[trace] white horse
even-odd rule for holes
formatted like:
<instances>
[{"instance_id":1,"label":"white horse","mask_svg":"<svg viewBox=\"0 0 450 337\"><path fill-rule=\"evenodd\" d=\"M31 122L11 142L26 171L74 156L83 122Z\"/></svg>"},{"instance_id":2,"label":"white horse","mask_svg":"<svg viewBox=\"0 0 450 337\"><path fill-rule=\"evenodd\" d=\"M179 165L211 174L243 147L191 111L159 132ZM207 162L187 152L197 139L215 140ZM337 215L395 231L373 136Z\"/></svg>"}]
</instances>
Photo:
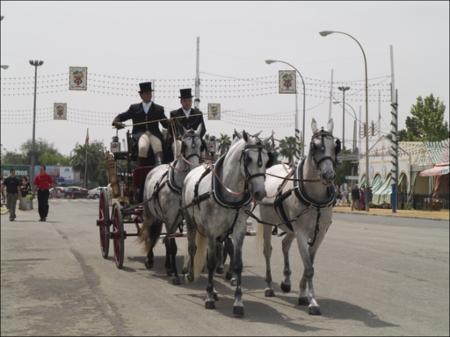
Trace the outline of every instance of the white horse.
<instances>
[{"instance_id":1,"label":"white horse","mask_svg":"<svg viewBox=\"0 0 450 337\"><path fill-rule=\"evenodd\" d=\"M153 249L160 236L163 222L166 228L166 236L164 240L166 247L166 269L168 276L174 275L173 284L180 284L180 280L178 274L176 264L176 259L177 247L175 238L170 236L174 234L179 226L182 226L182 215L180 210L181 198L181 192L184 180L189 171L200 165L200 161L201 139L200 138L202 125L200 125L197 130L188 130L184 129L184 133L181 139L181 151L177 158L170 164L159 165L148 173L144 187L144 219L142 229L140 233L140 240L144 242L147 255L147 259L145 264L148 269L153 268Z\"/></svg>"},{"instance_id":2,"label":"white horse","mask_svg":"<svg viewBox=\"0 0 450 337\"><path fill-rule=\"evenodd\" d=\"M335 200L334 184L337 155L340 150L340 141L333 138L333 119L328 120L327 130L317 128L317 123L313 118L312 123L313 134L308 155L298 166L295 170L282 164L276 165L267 170L266 189L268 197L263 200L259 205L260 222L258 226L258 239L264 238L264 254L266 262L266 282L265 297L274 296L270 263L272 249L271 242L272 228L269 224L276 224L287 233L282 242L282 248L284 259L284 280L281 284L281 289L285 292L289 292L291 287L290 278L291 273L289 261L289 251L292 241L296 238L299 251L303 262L304 272L300 282L300 292L298 301L299 305L309 305L309 314L314 315L320 315L320 307L317 301L313 286L314 266L314 259L318 249L332 221L332 210Z\"/></svg>"},{"instance_id":3,"label":"white horse","mask_svg":"<svg viewBox=\"0 0 450 337\"><path fill-rule=\"evenodd\" d=\"M269 157L263 142L256 136L252 136L243 131L242 139L236 140L225 155L218 159L213 167L200 166L192 170L186 177L182 195L182 206L188 230L188 280L192 281L198 277L204 265L207 254L208 281L205 309L214 309L218 294L214 291L213 278L217 263L216 242L224 240L231 233L234 246L233 270L236 275L236 286L233 309L234 315L240 317L244 314L241 285L241 275L243 267L242 256L242 247L246 231L246 222L248 215L244 212L251 208L252 199L262 200L266 194L264 184L266 167Z\"/></svg>"}]
</instances>

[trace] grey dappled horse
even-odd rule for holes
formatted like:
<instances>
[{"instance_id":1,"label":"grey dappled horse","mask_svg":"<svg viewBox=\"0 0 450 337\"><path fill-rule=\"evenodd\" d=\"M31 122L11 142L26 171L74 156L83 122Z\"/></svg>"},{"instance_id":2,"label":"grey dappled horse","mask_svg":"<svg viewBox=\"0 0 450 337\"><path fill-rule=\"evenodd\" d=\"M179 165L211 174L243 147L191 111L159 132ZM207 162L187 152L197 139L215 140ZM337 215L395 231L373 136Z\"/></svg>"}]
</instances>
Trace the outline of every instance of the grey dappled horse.
<instances>
[{"instance_id":1,"label":"grey dappled horse","mask_svg":"<svg viewBox=\"0 0 450 337\"><path fill-rule=\"evenodd\" d=\"M246 222L248 215L244 212L251 208L252 199L262 200L266 194L264 184L266 167L269 157L263 142L256 136L252 136L243 131L242 138L234 142L226 154L217 160L213 167L200 166L192 170L186 177L182 195L182 206L188 230L188 280L192 281L198 277L207 258L208 281L206 291L205 308L214 310L217 297L214 287L213 278L217 263L216 243L223 240L231 234L234 245L234 254L233 268L236 275L236 287L233 308L234 315L239 317L244 314L241 285L241 275L243 267L242 256L242 247L246 231Z\"/></svg>"},{"instance_id":2,"label":"grey dappled horse","mask_svg":"<svg viewBox=\"0 0 450 337\"><path fill-rule=\"evenodd\" d=\"M147 260L145 264L148 269L153 268L153 249L160 236L163 223L165 224L167 234L164 240L166 247L166 268L168 276L174 275L173 284L180 284L180 280L178 274L176 264L176 258L177 248L175 238L170 236L175 233L178 227L182 225L182 212L180 211L181 195L184 180L187 174L194 168L200 165L200 157L201 141L200 137L202 124L195 130L185 130L181 139L181 151L175 160L169 164L159 165L148 173L144 187L144 220L140 236L141 241L145 242L145 247L147 255Z\"/></svg>"},{"instance_id":3,"label":"grey dappled horse","mask_svg":"<svg viewBox=\"0 0 450 337\"><path fill-rule=\"evenodd\" d=\"M309 305L309 313L313 315L320 315L320 308L317 302L313 284L314 268L314 259L318 249L332 221L332 210L335 200L334 184L337 155L340 150L340 141L333 138L333 122L331 118L326 129L319 130L313 118L312 123L313 134L308 155L298 166L295 173L292 169L282 164L276 165L267 170L267 178L265 184L268 197L263 200L259 205L260 220L266 225L258 224L258 236L260 240L262 231L264 242L264 254L266 262L266 283L265 296L269 297L274 296L270 263L272 248L271 243L272 227L268 224L279 224L286 234L282 241L282 248L284 259L284 280L281 284L281 289L285 292L289 292L291 287L290 278L291 273L289 261L289 251L292 241L296 238L299 251L303 262L304 270L300 283L300 292L298 301L300 305ZM278 178L270 175L282 177Z\"/></svg>"}]
</instances>

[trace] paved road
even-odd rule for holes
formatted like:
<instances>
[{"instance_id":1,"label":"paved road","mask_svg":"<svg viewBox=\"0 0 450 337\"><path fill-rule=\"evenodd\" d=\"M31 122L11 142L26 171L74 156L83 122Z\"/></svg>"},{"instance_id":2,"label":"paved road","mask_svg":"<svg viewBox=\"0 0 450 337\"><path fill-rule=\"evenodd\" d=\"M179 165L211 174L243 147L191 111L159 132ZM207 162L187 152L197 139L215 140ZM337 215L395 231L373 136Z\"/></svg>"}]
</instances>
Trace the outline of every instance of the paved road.
<instances>
[{"instance_id":1,"label":"paved road","mask_svg":"<svg viewBox=\"0 0 450 337\"><path fill-rule=\"evenodd\" d=\"M323 316L308 316L306 308L296 306L297 286L291 294L282 294L277 286L277 298L264 298L264 262L261 254L256 252L255 237L247 237L244 250L245 270L243 278L246 316L242 319L236 319L231 315L233 290L221 277L217 278L217 288L221 295L216 311L206 311L203 306L205 279L200 279L198 283L175 286L169 283L164 271L162 258L157 258L155 269L149 272L144 268L141 249L132 237L126 240L125 270L117 270L111 260L105 260L100 256L95 221L97 214L97 202L85 200L57 200L51 202L49 221L44 223L37 222L37 211L19 212L17 222L10 223L6 215L1 217L1 335L302 335L449 335L449 224L445 221L435 221L362 216L341 214L337 215L318 254L316 264L316 289ZM282 266L280 240L274 239L273 269L274 281L281 282ZM297 250L292 248L293 284L299 285L301 262ZM186 239L180 239L179 251L184 251ZM163 245L158 244L157 255L163 256Z\"/></svg>"}]
</instances>

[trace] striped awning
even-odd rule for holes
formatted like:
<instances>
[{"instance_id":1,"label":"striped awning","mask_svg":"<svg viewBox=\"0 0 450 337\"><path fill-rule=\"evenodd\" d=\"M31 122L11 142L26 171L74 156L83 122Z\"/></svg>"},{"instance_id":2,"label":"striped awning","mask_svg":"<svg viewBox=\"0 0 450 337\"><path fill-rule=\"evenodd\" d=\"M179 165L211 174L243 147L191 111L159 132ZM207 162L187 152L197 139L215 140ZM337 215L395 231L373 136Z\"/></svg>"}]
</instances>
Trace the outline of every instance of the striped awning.
<instances>
[{"instance_id":1,"label":"striped awning","mask_svg":"<svg viewBox=\"0 0 450 337\"><path fill-rule=\"evenodd\" d=\"M439 176L447 174L449 174L450 170L449 169L449 163L444 163L446 164L441 164L437 165L432 168L425 170L419 173L420 176Z\"/></svg>"}]
</instances>

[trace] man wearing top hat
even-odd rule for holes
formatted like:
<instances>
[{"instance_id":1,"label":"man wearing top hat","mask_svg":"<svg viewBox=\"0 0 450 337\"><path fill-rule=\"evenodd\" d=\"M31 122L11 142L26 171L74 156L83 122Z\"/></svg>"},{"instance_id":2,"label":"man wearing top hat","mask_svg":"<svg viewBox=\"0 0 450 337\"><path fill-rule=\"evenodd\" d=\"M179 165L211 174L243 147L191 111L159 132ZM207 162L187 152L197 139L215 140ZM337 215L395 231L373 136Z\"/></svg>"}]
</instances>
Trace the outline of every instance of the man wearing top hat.
<instances>
[{"instance_id":1,"label":"man wearing top hat","mask_svg":"<svg viewBox=\"0 0 450 337\"><path fill-rule=\"evenodd\" d=\"M138 165L143 166L147 157L149 148L151 145L155 159L155 165L160 165L162 162L162 135L159 126L159 122L166 130L169 126L169 123L164 113L164 108L156 103L152 102L152 86L151 82L139 83L140 89L139 94L143 102L135 104L132 104L127 111L116 116L112 124L119 129L124 127L123 122L132 118L133 124L132 135L138 142Z\"/></svg>"},{"instance_id":2,"label":"man wearing top hat","mask_svg":"<svg viewBox=\"0 0 450 337\"><path fill-rule=\"evenodd\" d=\"M180 97L181 108L170 112L170 117L173 121L175 126L175 134L177 145L177 152L173 151L175 156L179 154L181 147L181 142L180 138L183 134L183 127L187 130L192 129L196 130L201 123L202 126L200 135L202 140L202 151L206 150L206 145L203 139L204 134L206 133L206 129L205 124L203 118L202 112L196 108L192 108L192 99L191 88L187 88L185 89L180 89Z\"/></svg>"}]
</instances>

